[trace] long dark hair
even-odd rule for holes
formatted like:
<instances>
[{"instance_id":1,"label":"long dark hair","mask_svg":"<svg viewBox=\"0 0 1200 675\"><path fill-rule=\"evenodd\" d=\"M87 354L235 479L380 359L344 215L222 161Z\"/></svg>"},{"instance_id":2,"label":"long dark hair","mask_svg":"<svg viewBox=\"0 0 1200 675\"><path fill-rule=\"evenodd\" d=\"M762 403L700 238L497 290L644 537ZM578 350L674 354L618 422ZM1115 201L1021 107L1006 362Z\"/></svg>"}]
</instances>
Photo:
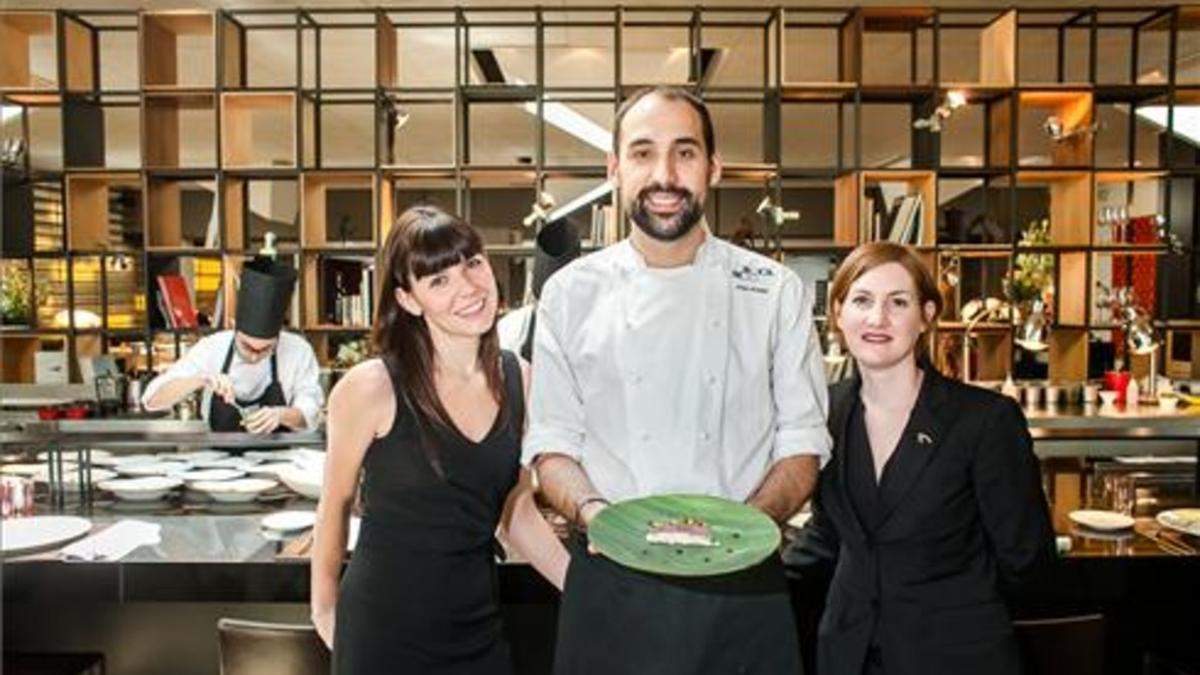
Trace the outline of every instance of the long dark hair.
<instances>
[{"instance_id":1,"label":"long dark hair","mask_svg":"<svg viewBox=\"0 0 1200 675\"><path fill-rule=\"evenodd\" d=\"M412 409L422 436L422 445L435 471L444 476L436 444L429 442L428 431L431 427L440 427L457 435L462 435L439 400L434 381L435 351L426 321L401 307L396 297L396 289L412 292L412 281L435 274L484 252L483 242L477 231L461 219L429 204L410 207L398 217L385 242L381 291L372 334L373 346L402 388L402 396ZM494 324L480 339L478 358L492 396L500 405L500 415L506 414L497 328Z\"/></svg>"}]
</instances>

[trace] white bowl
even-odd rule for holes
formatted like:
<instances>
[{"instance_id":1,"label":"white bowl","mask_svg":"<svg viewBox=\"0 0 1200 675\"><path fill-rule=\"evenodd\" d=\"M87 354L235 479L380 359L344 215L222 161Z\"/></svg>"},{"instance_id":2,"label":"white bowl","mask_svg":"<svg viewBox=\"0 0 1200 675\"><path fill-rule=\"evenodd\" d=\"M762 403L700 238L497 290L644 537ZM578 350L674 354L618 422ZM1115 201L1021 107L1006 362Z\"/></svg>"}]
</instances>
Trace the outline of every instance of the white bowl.
<instances>
[{"instance_id":1,"label":"white bowl","mask_svg":"<svg viewBox=\"0 0 1200 675\"><path fill-rule=\"evenodd\" d=\"M220 468L247 471L249 468L258 464L258 460L239 457L227 457L202 460L194 462L195 468L210 469L215 469Z\"/></svg>"},{"instance_id":2,"label":"white bowl","mask_svg":"<svg viewBox=\"0 0 1200 675\"><path fill-rule=\"evenodd\" d=\"M142 463L125 463L119 464L114 468L120 474L133 477L148 476L164 476L177 475L191 470L192 466L185 462L161 461L151 461Z\"/></svg>"},{"instance_id":3,"label":"white bowl","mask_svg":"<svg viewBox=\"0 0 1200 675\"><path fill-rule=\"evenodd\" d=\"M225 451L219 450L209 449L207 450L200 450L180 452L168 456L164 458L168 461L175 460L188 462L194 464L203 462L223 459L229 457L230 453Z\"/></svg>"},{"instance_id":4,"label":"white bowl","mask_svg":"<svg viewBox=\"0 0 1200 675\"><path fill-rule=\"evenodd\" d=\"M312 499L319 499L324 475L319 470L293 465L278 469L278 477L289 488L303 496Z\"/></svg>"},{"instance_id":5,"label":"white bowl","mask_svg":"<svg viewBox=\"0 0 1200 675\"><path fill-rule=\"evenodd\" d=\"M235 469L217 468L215 469L196 469L181 473L176 475L190 485L190 484L200 481L227 481L245 477L245 472Z\"/></svg>"},{"instance_id":6,"label":"white bowl","mask_svg":"<svg viewBox=\"0 0 1200 675\"><path fill-rule=\"evenodd\" d=\"M1116 531L1130 529L1136 524L1133 518L1125 514L1117 512L1104 510L1083 509L1071 511L1068 515L1069 519L1077 524L1099 531Z\"/></svg>"},{"instance_id":7,"label":"white bowl","mask_svg":"<svg viewBox=\"0 0 1200 675\"><path fill-rule=\"evenodd\" d=\"M243 478L234 480L220 481L197 481L190 486L196 490L208 493L215 501L226 503L242 503L252 501L261 493L278 485L277 481L259 478Z\"/></svg>"},{"instance_id":8,"label":"white bowl","mask_svg":"<svg viewBox=\"0 0 1200 675\"><path fill-rule=\"evenodd\" d=\"M260 521L263 529L275 532L297 532L311 528L315 524L316 516L315 512L309 511L280 511L266 516Z\"/></svg>"},{"instance_id":9,"label":"white bowl","mask_svg":"<svg viewBox=\"0 0 1200 675\"><path fill-rule=\"evenodd\" d=\"M1110 407L1114 406L1118 393L1118 392L1111 390L1100 390L1099 395L1102 407Z\"/></svg>"},{"instance_id":10,"label":"white bowl","mask_svg":"<svg viewBox=\"0 0 1200 675\"><path fill-rule=\"evenodd\" d=\"M124 455L93 456L92 465L113 467L125 464L145 463L155 461L159 461L159 455L143 453L138 454Z\"/></svg>"},{"instance_id":11,"label":"white bowl","mask_svg":"<svg viewBox=\"0 0 1200 675\"><path fill-rule=\"evenodd\" d=\"M279 479L279 471L294 465L289 462L269 462L251 467L246 471L250 476L274 479Z\"/></svg>"},{"instance_id":12,"label":"white bowl","mask_svg":"<svg viewBox=\"0 0 1200 675\"><path fill-rule=\"evenodd\" d=\"M170 491L182 485L183 481L177 477L157 476L148 476L138 478L116 479L100 482L98 488L114 493L120 499L130 501L152 501L160 499Z\"/></svg>"}]
</instances>

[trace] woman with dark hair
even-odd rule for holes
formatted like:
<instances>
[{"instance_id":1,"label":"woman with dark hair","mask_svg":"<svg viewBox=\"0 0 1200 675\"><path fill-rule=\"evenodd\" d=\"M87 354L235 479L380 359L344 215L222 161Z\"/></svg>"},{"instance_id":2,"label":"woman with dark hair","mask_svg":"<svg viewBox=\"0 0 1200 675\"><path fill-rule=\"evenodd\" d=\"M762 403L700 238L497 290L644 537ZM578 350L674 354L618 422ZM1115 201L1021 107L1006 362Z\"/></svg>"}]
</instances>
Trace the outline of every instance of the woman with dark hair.
<instances>
[{"instance_id":1,"label":"woman with dark hair","mask_svg":"<svg viewBox=\"0 0 1200 675\"><path fill-rule=\"evenodd\" d=\"M311 585L312 621L332 651L337 673L501 674L512 671L508 651L502 638L492 540L499 524L509 543L560 589L568 556L534 505L530 478L519 466L527 368L513 353L500 350L496 333L497 286L478 233L466 223L433 207L419 205L400 215L385 244L382 289L372 337L378 356L351 369L334 388L329 400L327 457L313 545ZM350 513L361 475L362 531L339 590Z\"/></svg>"},{"instance_id":2,"label":"woman with dark hair","mask_svg":"<svg viewBox=\"0 0 1200 675\"><path fill-rule=\"evenodd\" d=\"M858 376L835 384L831 391L829 423L834 442L833 458L821 473L810 522L784 557L792 570L832 562L836 565L818 632L817 669L820 675L1012 674L1020 672L1020 660L1004 597L1054 555L1053 535L1025 417L1011 398L944 378L929 364L924 338L941 311L941 296L929 271L911 250L889 242L865 244L851 253L837 271L830 289L831 316L856 363Z\"/></svg>"}]
</instances>

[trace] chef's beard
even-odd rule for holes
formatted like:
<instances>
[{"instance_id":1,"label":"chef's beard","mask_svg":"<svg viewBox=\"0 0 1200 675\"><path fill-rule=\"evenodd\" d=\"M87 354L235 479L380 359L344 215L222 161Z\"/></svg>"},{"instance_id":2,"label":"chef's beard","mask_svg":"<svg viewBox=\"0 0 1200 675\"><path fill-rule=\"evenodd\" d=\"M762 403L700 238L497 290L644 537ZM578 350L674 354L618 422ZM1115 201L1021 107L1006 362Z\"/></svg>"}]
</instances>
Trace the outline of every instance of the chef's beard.
<instances>
[{"instance_id":1,"label":"chef's beard","mask_svg":"<svg viewBox=\"0 0 1200 675\"><path fill-rule=\"evenodd\" d=\"M667 187L660 184L651 184L640 191L629 207L630 217L641 231L652 238L664 242L675 241L687 235L700 221L704 214L703 206L688 189L677 187ZM652 192L668 192L682 197L685 202L685 208L676 214L666 219L662 219L650 212L646 205Z\"/></svg>"}]
</instances>

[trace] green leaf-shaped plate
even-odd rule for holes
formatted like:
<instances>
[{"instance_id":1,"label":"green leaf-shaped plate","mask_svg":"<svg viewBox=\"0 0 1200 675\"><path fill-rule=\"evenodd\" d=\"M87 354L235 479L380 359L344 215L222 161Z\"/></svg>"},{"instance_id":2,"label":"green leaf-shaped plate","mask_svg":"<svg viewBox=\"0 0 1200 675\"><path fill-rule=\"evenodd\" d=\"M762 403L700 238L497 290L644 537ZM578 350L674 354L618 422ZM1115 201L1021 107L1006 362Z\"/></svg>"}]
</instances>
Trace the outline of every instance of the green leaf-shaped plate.
<instances>
[{"instance_id":1,"label":"green leaf-shaped plate","mask_svg":"<svg viewBox=\"0 0 1200 675\"><path fill-rule=\"evenodd\" d=\"M718 575L746 569L762 561L778 549L781 537L779 528L769 517L754 507L720 498L701 495L659 495L620 502L603 509L588 526L589 540L601 554L629 568L664 575L692 577ZM687 546L652 544L645 539L651 524L686 518L699 519L709 525L711 537L719 546Z\"/></svg>"}]
</instances>

